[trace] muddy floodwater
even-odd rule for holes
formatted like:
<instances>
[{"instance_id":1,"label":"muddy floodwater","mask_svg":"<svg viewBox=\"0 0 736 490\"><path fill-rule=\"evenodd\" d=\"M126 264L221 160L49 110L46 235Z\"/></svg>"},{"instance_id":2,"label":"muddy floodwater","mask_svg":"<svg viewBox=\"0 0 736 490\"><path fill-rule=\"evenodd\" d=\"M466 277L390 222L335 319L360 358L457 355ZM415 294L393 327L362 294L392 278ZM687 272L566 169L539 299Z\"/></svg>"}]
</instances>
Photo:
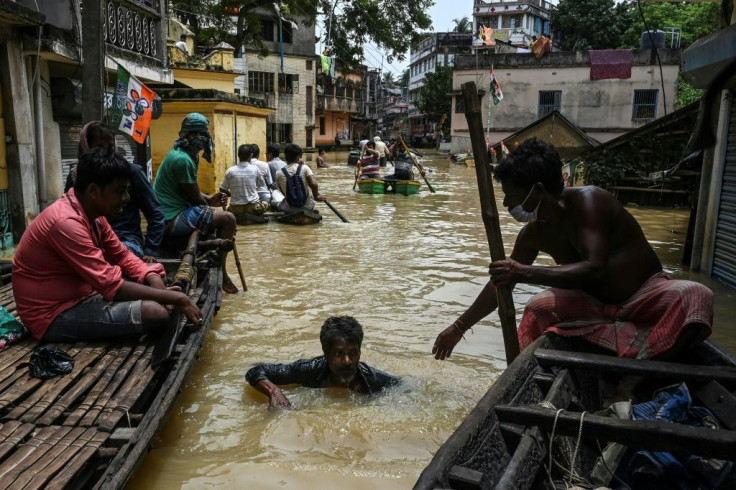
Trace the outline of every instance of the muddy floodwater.
<instances>
[{"instance_id":1,"label":"muddy floodwater","mask_svg":"<svg viewBox=\"0 0 736 490\"><path fill-rule=\"evenodd\" d=\"M489 250L480 214L475 170L427 154L424 160L435 195L423 184L418 196L364 195L352 191L353 168L346 165L347 153L327 153L328 169L317 169L309 155L322 192L351 223L343 223L323 204L317 205L324 218L320 225L299 227L274 223L239 228L236 240L249 291L225 297L203 345L201 356L165 427L128 487L132 489L156 488L363 489L410 489L439 446L444 442L505 367L504 350L498 315L490 315L469 332L448 361L435 361L430 352L435 337L464 311L486 282ZM244 383L244 373L255 361L286 362L320 355L319 328L327 316L352 315L362 323L365 333L361 361L405 379L402 385L381 396L367 397L336 389L284 388L294 410L267 410L267 398ZM687 269L680 264L689 211L630 207L665 266L674 277L688 277ZM697 277L717 291L714 340L731 353L736 353L734 294L719 285ZM500 204L502 230L508 254L521 226L510 218ZM513 293L517 306L542 289L520 284ZM238 275L231 257L227 266L235 282ZM549 257L540 257L538 263L551 264Z\"/></svg>"}]
</instances>

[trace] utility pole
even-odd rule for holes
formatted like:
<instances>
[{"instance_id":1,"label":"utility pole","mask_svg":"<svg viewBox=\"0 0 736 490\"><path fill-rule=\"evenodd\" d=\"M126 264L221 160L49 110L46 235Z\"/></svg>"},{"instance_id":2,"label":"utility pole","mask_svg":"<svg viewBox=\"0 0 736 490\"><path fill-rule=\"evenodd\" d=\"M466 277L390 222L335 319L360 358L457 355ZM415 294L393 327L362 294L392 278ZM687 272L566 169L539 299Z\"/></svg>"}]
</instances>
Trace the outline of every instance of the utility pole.
<instances>
[{"instance_id":1,"label":"utility pole","mask_svg":"<svg viewBox=\"0 0 736 490\"><path fill-rule=\"evenodd\" d=\"M82 14L83 36L82 42L83 70L82 96L83 102L82 114L84 123L95 120L103 120L104 112L104 100L106 91L105 72L105 42L103 28L105 21L104 15L103 2L90 1L84 2Z\"/></svg>"}]
</instances>

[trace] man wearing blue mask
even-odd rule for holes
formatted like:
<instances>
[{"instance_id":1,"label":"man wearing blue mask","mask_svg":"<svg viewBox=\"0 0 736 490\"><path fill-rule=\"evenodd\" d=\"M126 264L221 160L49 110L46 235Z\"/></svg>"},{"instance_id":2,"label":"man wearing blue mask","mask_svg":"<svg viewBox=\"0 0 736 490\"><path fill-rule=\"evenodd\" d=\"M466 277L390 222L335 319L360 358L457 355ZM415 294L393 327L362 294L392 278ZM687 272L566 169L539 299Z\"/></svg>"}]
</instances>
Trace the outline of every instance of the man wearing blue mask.
<instances>
[{"instance_id":1,"label":"man wearing blue mask","mask_svg":"<svg viewBox=\"0 0 736 490\"><path fill-rule=\"evenodd\" d=\"M153 188L159 200L166 219L165 239L176 239L189 236L196 228L203 236L215 230L218 238L233 240L237 221L232 213L216 209L227 203L227 193L219 192L209 196L201 192L198 183L198 172L200 156L211 163L214 147L209 129L209 120L200 113L190 113L183 119L179 137L158 168ZM223 291L233 294L238 292L238 288L234 285L227 272L223 269ZM227 251L223 250L220 256L224 265Z\"/></svg>"},{"instance_id":2,"label":"man wearing blue mask","mask_svg":"<svg viewBox=\"0 0 736 490\"><path fill-rule=\"evenodd\" d=\"M713 311L713 293L703 285L691 281L670 280L636 220L609 192L594 186L564 187L559 154L552 146L533 137L517 147L494 171L494 178L501 183L504 196L503 204L515 219L526 224L520 231L509 259L493 262L490 266L491 280L468 310L438 336L432 351L437 359L446 359L467 329L497 308L496 288L521 283L547 286L551 288L534 296L527 304L518 330L519 342L522 349L546 332L579 337L614 352L620 357L645 358L660 357L704 339L710 334ZM532 265L541 251L550 255L558 266Z\"/></svg>"}]
</instances>

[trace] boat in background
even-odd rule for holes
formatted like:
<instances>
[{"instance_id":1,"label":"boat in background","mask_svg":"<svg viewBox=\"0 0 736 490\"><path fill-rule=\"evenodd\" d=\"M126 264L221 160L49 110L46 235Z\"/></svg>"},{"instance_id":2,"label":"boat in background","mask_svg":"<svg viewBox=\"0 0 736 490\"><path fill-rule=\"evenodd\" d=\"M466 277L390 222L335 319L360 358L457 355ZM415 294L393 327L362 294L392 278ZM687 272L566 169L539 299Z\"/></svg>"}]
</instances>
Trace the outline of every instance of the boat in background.
<instances>
[{"instance_id":1,"label":"boat in background","mask_svg":"<svg viewBox=\"0 0 736 490\"><path fill-rule=\"evenodd\" d=\"M266 224L270 222L274 222L297 225L309 225L319 223L323 217L318 211L303 209L298 211L289 213L281 211L273 211L267 212L262 215L254 215L248 214L237 217L239 225L247 226L251 225Z\"/></svg>"},{"instance_id":2,"label":"boat in background","mask_svg":"<svg viewBox=\"0 0 736 490\"><path fill-rule=\"evenodd\" d=\"M358 179L358 192L365 194L399 194L407 196L417 194L421 186L420 182L413 180L391 181L386 181L382 179Z\"/></svg>"},{"instance_id":3,"label":"boat in background","mask_svg":"<svg viewBox=\"0 0 736 490\"><path fill-rule=\"evenodd\" d=\"M712 460L693 463L706 469L712 463L714 470L707 475L718 480L718 484L682 486L676 488L736 488L736 473L733 469L736 448L736 361L709 342L697 344L670 362L619 358L579 339L547 334L525 349L500 376L461 424L439 449L414 486L414 490L459 489L544 489L571 488L571 474L585 479L572 482L582 488L606 487L609 483L596 481L587 487L602 447L608 442L619 443L611 449L626 451L626 446L652 454L662 452L680 456L695 455ZM698 427L662 420L631 420L599 415L606 399L610 401L621 378L628 375L642 376L644 380L633 392L633 402L650 401L654 392L665 387L679 390L686 386L693 399L692 404L707 408L718 420L720 427ZM631 465L622 463L616 477L631 477ZM606 464L597 463L596 473L612 480ZM629 481L630 488L652 488L655 484L636 485ZM677 486L662 482L655 488L673 488ZM615 477L611 488L623 488ZM680 475L679 483L684 483L684 475Z\"/></svg>"}]
</instances>

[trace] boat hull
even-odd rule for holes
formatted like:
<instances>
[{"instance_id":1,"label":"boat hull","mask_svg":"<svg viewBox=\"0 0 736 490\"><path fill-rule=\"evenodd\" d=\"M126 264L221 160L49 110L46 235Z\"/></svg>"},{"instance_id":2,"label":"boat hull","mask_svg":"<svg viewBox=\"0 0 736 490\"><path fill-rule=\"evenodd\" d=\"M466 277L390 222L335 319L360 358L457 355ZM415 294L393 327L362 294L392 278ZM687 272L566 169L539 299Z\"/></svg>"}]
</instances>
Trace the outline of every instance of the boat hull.
<instances>
[{"instance_id":1,"label":"boat hull","mask_svg":"<svg viewBox=\"0 0 736 490\"><path fill-rule=\"evenodd\" d=\"M430 463L421 474L414 488L425 490L443 488L552 489L544 465L548 462L549 433L552 429L556 409L565 409L564 414L574 412L574 416L561 416L557 435L573 436L566 439L574 448L579 428L580 414L584 409L590 415L585 418L588 429L583 431L584 440L618 441L630 445L634 439L644 449L649 443L654 451L685 451L690 454L697 450L704 456L709 452L722 459L736 458L736 434L733 430L717 429L699 429L700 433L692 433L692 427L658 421L626 421L594 416L606 394L610 394L623 374L635 372L646 373L646 381L636 394L642 400L648 400L655 389L686 381L698 390L706 382L710 366L725 374L720 380L729 391L733 391L736 383L736 361L708 342L693 347L687 356L672 363L624 360L608 355L583 342L547 334L524 350L495 382L457 429L439 449ZM582 443L576 471L587 476L598 454ZM567 428L563 429L562 421L574 418ZM588 363L569 361L579 357ZM528 423L533 417L544 422ZM546 409L539 404L544 401L550 403Z\"/></svg>"},{"instance_id":2,"label":"boat hull","mask_svg":"<svg viewBox=\"0 0 736 490\"><path fill-rule=\"evenodd\" d=\"M400 181L387 181L380 179L360 179L358 182L358 192L365 194L399 194L407 196L417 194L421 186L420 182L412 180Z\"/></svg>"}]
</instances>

